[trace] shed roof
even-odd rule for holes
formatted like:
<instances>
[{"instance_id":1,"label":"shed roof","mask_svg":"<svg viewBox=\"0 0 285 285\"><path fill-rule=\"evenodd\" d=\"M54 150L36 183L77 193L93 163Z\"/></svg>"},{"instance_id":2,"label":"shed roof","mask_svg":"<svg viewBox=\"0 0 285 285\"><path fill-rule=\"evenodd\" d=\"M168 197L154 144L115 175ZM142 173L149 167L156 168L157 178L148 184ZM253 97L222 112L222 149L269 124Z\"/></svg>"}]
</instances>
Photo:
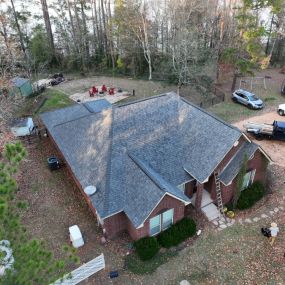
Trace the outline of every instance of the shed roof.
<instances>
[{"instance_id":1,"label":"shed roof","mask_svg":"<svg viewBox=\"0 0 285 285\"><path fill-rule=\"evenodd\" d=\"M91 113L82 105L78 105L40 115L83 188L89 185L95 185L98 191L90 197L93 204L102 219L121 211L125 212L135 227L140 226L149 214L165 194L169 194L186 203L190 200L176 187L181 184L196 179L202 182L210 175L241 135L238 129L227 124L209 113L182 99L174 93L169 93L136 102L103 110L97 113Z\"/></svg>"},{"instance_id":2,"label":"shed roof","mask_svg":"<svg viewBox=\"0 0 285 285\"><path fill-rule=\"evenodd\" d=\"M27 82L30 80L26 78L16 77L12 79L11 80L11 81L15 86L19 88Z\"/></svg>"},{"instance_id":3,"label":"shed roof","mask_svg":"<svg viewBox=\"0 0 285 285\"><path fill-rule=\"evenodd\" d=\"M25 118L18 118L14 120L13 119L12 126L12 127L16 128L21 127L26 127L28 124L29 120L33 119L31 118L27 117Z\"/></svg>"}]
</instances>

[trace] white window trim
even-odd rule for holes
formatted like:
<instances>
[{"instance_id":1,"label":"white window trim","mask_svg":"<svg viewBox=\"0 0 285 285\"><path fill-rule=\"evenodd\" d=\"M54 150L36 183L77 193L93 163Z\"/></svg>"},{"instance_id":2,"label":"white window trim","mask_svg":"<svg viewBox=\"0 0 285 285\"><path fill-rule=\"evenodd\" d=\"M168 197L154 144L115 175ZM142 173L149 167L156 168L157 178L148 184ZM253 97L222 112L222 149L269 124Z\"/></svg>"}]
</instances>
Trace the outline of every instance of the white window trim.
<instances>
[{"instance_id":1,"label":"white window trim","mask_svg":"<svg viewBox=\"0 0 285 285\"><path fill-rule=\"evenodd\" d=\"M250 175L247 186L245 186L245 187L241 189L241 191L245 190L247 188L253 183L256 171L256 169L253 169L249 171L244 175L250 174Z\"/></svg>"},{"instance_id":2,"label":"white window trim","mask_svg":"<svg viewBox=\"0 0 285 285\"><path fill-rule=\"evenodd\" d=\"M150 221L149 222L149 230L150 236L154 236L158 235L161 231L162 227L161 222L161 214L157 215L151 218L150 220L158 216L159 216L159 222L160 220L159 227L160 225L159 230L159 232L152 234L151 235Z\"/></svg>"},{"instance_id":3,"label":"white window trim","mask_svg":"<svg viewBox=\"0 0 285 285\"><path fill-rule=\"evenodd\" d=\"M173 225L174 217L174 208L170 208L172 209L169 209L162 213L154 216L155 217L150 218L150 220L154 218L158 216L159 216L160 220L160 228L159 232L151 235L150 221L149 222L149 232L150 236L155 236L162 232L163 231L167 229L172 225ZM163 213L167 212L167 211L171 210L172 210L173 215L172 213L171 225L168 227L164 229L162 229L163 219Z\"/></svg>"},{"instance_id":4,"label":"white window trim","mask_svg":"<svg viewBox=\"0 0 285 285\"><path fill-rule=\"evenodd\" d=\"M166 227L168 228L163 229L164 230L168 229L172 224L173 226L174 216L174 208L170 208L172 209L169 209L166 211L162 213L161 214L161 218L162 216L161 220L162 222L161 223L161 227L162 229L163 222L163 213L164 213L168 211L172 210L172 217L170 226Z\"/></svg>"}]
</instances>

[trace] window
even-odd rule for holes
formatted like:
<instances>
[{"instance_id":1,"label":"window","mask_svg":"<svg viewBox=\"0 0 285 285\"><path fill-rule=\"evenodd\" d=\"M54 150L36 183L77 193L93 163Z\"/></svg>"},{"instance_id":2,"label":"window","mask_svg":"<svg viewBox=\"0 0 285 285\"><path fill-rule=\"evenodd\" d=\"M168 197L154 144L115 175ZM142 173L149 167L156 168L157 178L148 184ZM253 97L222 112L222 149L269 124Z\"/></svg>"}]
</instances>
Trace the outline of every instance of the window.
<instances>
[{"instance_id":1,"label":"window","mask_svg":"<svg viewBox=\"0 0 285 285\"><path fill-rule=\"evenodd\" d=\"M150 235L152 236L158 234L161 230L161 223L160 225L161 220L160 215L158 215L150 219Z\"/></svg>"},{"instance_id":2,"label":"window","mask_svg":"<svg viewBox=\"0 0 285 285\"><path fill-rule=\"evenodd\" d=\"M173 209L171 209L163 213L162 214L162 230L164 230L171 226L173 223Z\"/></svg>"},{"instance_id":3,"label":"window","mask_svg":"<svg viewBox=\"0 0 285 285\"><path fill-rule=\"evenodd\" d=\"M174 209L170 209L150 219L150 234L151 236L155 235L164 230L170 227L173 223L173 219Z\"/></svg>"},{"instance_id":4,"label":"window","mask_svg":"<svg viewBox=\"0 0 285 285\"><path fill-rule=\"evenodd\" d=\"M254 170L247 172L244 176L243 180L242 189L240 190L244 190L253 182L255 174L255 170Z\"/></svg>"}]
</instances>

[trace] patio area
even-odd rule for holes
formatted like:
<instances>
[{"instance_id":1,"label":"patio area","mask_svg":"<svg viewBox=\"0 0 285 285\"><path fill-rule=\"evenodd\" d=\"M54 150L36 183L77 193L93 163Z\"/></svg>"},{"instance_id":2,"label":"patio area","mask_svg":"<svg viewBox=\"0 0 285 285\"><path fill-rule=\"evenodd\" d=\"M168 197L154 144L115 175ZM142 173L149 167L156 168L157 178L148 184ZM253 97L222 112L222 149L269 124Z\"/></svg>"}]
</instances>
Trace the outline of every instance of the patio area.
<instances>
[{"instance_id":1,"label":"patio area","mask_svg":"<svg viewBox=\"0 0 285 285\"><path fill-rule=\"evenodd\" d=\"M217 207L213 202L213 201L210 196L210 194L207 190L203 189L202 195L201 206L201 210L205 215L209 221L212 221L220 217L220 215L219 211ZM196 198L197 193L194 193L192 199L191 197L191 202L195 208L195 204Z\"/></svg>"},{"instance_id":2,"label":"patio area","mask_svg":"<svg viewBox=\"0 0 285 285\"><path fill-rule=\"evenodd\" d=\"M102 91L102 86L93 86L99 91L94 94L90 95L89 90L85 92L80 93L76 93L70 96L70 99L74 100L76 102L86 102L98 100L103 99L105 99L112 104L122 100L130 96L131 95L128 91L122 90L118 88L109 87L105 87L104 90L108 90L113 89L114 94L111 93L113 92L106 91ZM92 90L92 88L89 89Z\"/></svg>"}]
</instances>

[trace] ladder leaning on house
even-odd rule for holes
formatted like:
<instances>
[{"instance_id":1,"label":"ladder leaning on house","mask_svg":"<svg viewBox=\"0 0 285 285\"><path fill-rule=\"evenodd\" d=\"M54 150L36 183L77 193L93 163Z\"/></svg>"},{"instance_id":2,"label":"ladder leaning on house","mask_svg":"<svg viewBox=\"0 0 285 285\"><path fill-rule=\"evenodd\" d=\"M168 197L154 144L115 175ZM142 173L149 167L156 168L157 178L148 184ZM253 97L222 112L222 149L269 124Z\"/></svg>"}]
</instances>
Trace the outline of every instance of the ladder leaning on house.
<instances>
[{"instance_id":1,"label":"ladder leaning on house","mask_svg":"<svg viewBox=\"0 0 285 285\"><path fill-rule=\"evenodd\" d=\"M221 189L219 174L219 171L215 171L214 174L216 189L217 200L217 204L220 215L220 217L223 216L225 218L224 208L223 205Z\"/></svg>"}]
</instances>

